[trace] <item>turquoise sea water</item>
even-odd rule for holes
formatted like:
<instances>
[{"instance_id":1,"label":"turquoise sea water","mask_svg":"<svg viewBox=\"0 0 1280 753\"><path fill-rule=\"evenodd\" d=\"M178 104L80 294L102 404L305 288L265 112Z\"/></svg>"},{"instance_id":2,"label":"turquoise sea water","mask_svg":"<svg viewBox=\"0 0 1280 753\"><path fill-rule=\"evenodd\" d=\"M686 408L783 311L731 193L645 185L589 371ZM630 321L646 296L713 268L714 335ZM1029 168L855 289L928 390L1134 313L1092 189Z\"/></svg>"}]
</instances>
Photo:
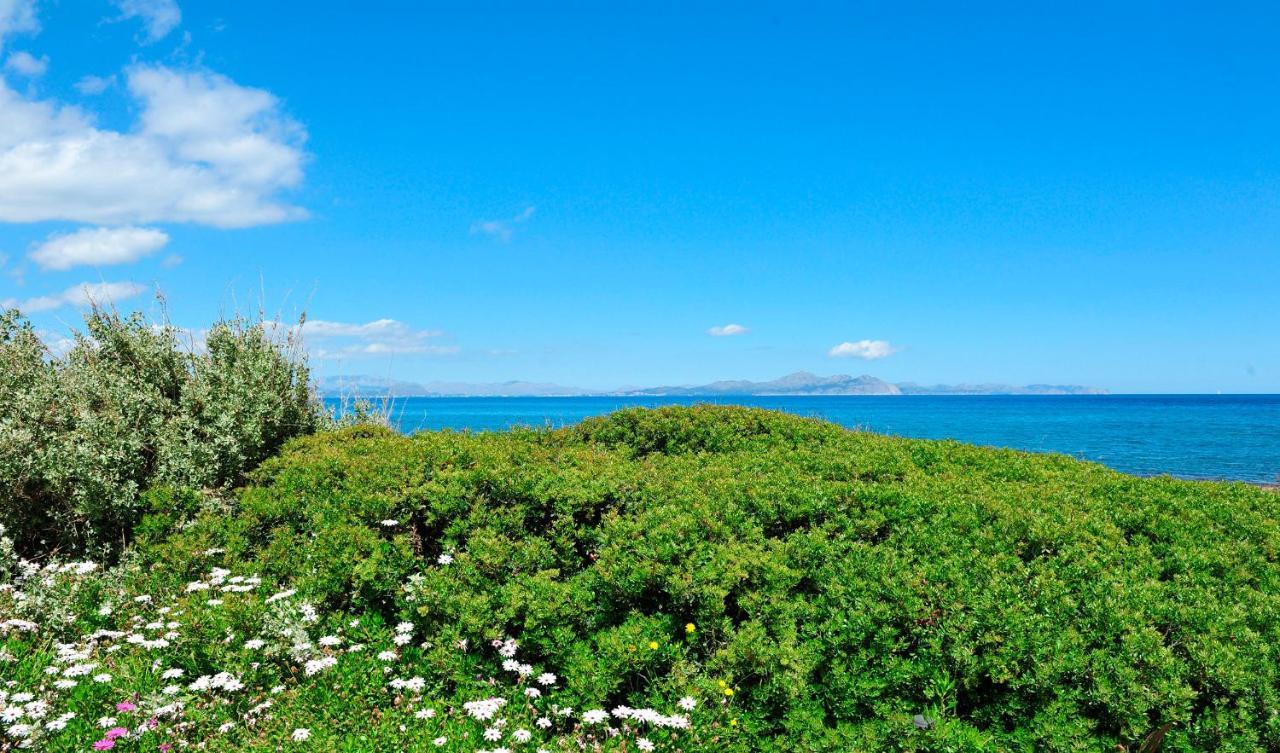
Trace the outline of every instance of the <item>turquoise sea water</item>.
<instances>
[{"instance_id":1,"label":"turquoise sea water","mask_svg":"<svg viewBox=\"0 0 1280 753\"><path fill-rule=\"evenodd\" d=\"M393 424L405 432L429 429L501 430L515 425L559 427L624 407L703 403L736 404L768 408L832 421L848 427L907 437L948 438L984 445L1064 453L1139 475L1169 474L1180 477L1274 483L1280 480L1280 395L1113 395L1105 396L885 396L684 398L596 397L548 398L397 398L391 406Z\"/></svg>"}]
</instances>

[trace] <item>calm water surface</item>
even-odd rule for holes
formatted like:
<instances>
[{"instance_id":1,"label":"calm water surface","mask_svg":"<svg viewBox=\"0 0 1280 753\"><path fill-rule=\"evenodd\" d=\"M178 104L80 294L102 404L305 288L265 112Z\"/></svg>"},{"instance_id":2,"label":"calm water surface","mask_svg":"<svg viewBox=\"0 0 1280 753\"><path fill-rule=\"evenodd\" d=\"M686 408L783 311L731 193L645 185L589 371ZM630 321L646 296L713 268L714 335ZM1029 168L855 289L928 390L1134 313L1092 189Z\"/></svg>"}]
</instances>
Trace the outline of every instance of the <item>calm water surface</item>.
<instances>
[{"instance_id":1,"label":"calm water surface","mask_svg":"<svg viewBox=\"0 0 1280 753\"><path fill-rule=\"evenodd\" d=\"M1188 478L1241 480L1274 484L1280 477L1280 395L1225 395L1145 396L1115 395L1107 396L883 396L684 398L620 397L527 398L397 398L392 407L394 424L403 432L433 429L499 430L519 425L559 427L624 407L703 403L736 404L781 410L808 417L822 418L849 427L906 437L954 439L977 444L1033 451L1058 452L1103 463L1120 471L1144 475L1167 474Z\"/></svg>"}]
</instances>

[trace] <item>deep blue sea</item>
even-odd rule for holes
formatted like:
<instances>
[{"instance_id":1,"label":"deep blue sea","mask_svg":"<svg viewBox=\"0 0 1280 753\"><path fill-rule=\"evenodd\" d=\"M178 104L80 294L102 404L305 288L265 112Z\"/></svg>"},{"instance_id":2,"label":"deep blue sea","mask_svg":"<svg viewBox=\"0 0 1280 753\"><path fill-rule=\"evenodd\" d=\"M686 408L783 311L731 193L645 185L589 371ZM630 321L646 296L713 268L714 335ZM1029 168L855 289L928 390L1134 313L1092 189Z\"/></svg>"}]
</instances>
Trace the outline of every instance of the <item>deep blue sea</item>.
<instances>
[{"instance_id":1,"label":"deep blue sea","mask_svg":"<svg viewBox=\"0 0 1280 753\"><path fill-rule=\"evenodd\" d=\"M405 432L432 429L502 430L516 425L559 427L624 407L703 403L737 404L781 410L808 417L818 417L849 427L904 437L953 439L983 445L1066 454L1103 463L1118 470L1141 475L1167 474L1194 479L1226 479L1268 483L1280 481L1280 395L1110 395L1104 396L883 396L683 398L618 397L529 398L397 398L391 407L393 425Z\"/></svg>"}]
</instances>

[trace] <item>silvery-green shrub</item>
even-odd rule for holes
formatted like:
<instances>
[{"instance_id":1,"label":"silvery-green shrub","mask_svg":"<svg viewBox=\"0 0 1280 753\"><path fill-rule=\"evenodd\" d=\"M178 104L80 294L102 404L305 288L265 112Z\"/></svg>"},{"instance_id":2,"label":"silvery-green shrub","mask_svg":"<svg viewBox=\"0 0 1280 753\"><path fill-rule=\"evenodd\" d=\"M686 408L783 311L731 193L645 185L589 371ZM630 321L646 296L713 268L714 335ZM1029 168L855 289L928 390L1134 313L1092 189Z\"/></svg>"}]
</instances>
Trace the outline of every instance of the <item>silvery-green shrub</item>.
<instances>
[{"instance_id":1,"label":"silvery-green shrub","mask_svg":"<svg viewBox=\"0 0 1280 753\"><path fill-rule=\"evenodd\" d=\"M141 493L151 486L164 485L218 490L230 487L289 438L314 431L326 418L311 392L304 354L288 328L237 317L214 324L197 348L176 327L97 308L87 313L84 327L64 354L50 352L27 320L14 309L0 314L0 518L21 551L34 554L75 551L110 553L127 541L140 512Z\"/></svg>"}]
</instances>

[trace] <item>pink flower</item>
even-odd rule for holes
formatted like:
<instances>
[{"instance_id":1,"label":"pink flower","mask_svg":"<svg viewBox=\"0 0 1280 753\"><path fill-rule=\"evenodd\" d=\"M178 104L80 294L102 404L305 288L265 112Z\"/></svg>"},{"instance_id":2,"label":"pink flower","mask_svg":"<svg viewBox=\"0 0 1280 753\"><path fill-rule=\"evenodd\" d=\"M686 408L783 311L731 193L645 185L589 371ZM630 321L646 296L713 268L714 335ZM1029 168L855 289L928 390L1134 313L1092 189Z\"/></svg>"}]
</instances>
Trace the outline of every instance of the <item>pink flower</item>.
<instances>
[{"instance_id":1,"label":"pink flower","mask_svg":"<svg viewBox=\"0 0 1280 753\"><path fill-rule=\"evenodd\" d=\"M116 727L106 731L105 738L108 740L114 740L128 735L128 730L123 727Z\"/></svg>"},{"instance_id":2,"label":"pink flower","mask_svg":"<svg viewBox=\"0 0 1280 753\"><path fill-rule=\"evenodd\" d=\"M138 706L128 701L116 704L116 709L121 712L128 712L136 710Z\"/></svg>"},{"instance_id":3,"label":"pink flower","mask_svg":"<svg viewBox=\"0 0 1280 753\"><path fill-rule=\"evenodd\" d=\"M162 743L159 747L160 753L169 753L173 748L172 744L168 743Z\"/></svg>"},{"instance_id":4,"label":"pink flower","mask_svg":"<svg viewBox=\"0 0 1280 753\"><path fill-rule=\"evenodd\" d=\"M108 750L115 747L115 743L114 740L108 739L102 739L93 743L93 750Z\"/></svg>"}]
</instances>

